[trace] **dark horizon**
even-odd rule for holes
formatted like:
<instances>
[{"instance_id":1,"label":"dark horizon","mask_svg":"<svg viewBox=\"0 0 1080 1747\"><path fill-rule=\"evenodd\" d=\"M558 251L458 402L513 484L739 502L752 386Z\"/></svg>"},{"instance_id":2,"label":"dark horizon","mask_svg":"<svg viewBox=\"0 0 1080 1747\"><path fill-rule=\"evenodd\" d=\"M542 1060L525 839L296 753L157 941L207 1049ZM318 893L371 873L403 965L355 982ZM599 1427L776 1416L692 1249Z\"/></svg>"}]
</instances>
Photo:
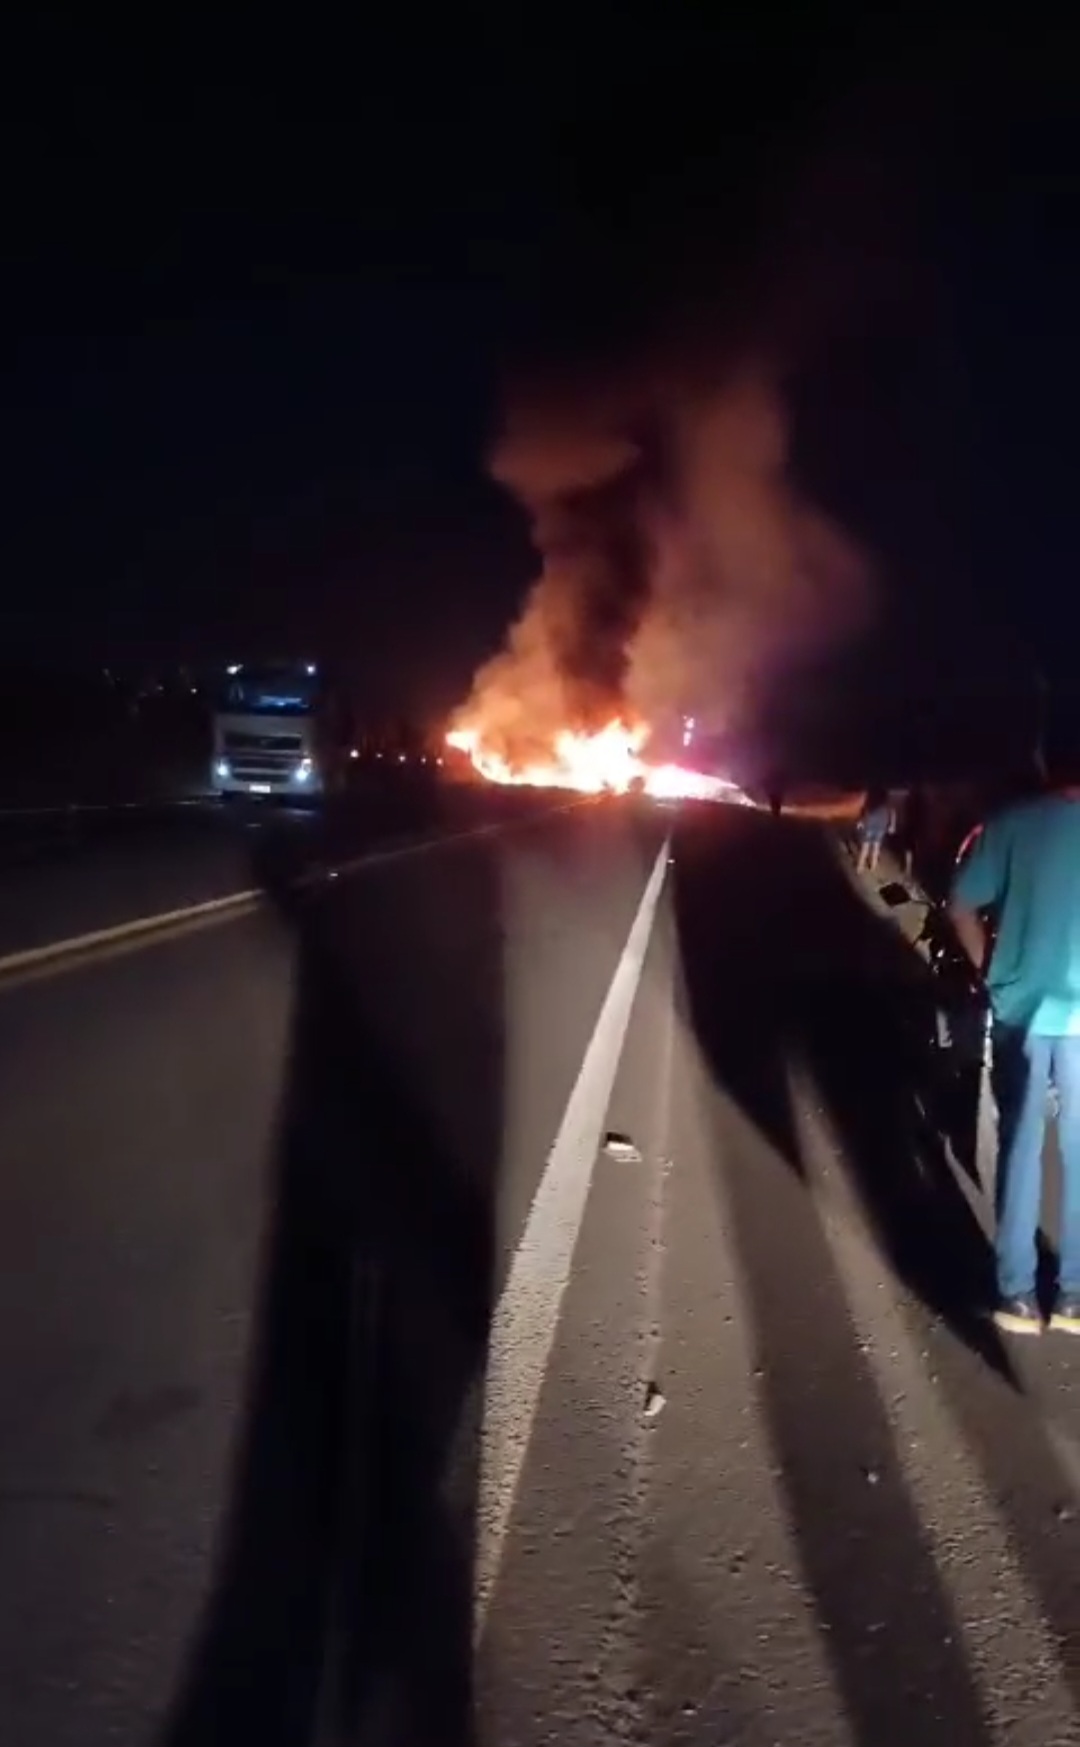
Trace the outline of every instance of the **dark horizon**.
<instances>
[{"instance_id":1,"label":"dark horizon","mask_svg":"<svg viewBox=\"0 0 1080 1747\"><path fill-rule=\"evenodd\" d=\"M448 708L503 637L536 565L523 516L484 472L514 361L575 370L633 350L657 325L707 325L737 348L760 325L789 358L796 470L814 498L867 547L876 572L876 624L847 665L868 694L912 703L941 689L1007 694L1031 647L1053 677L1069 674L1077 616L1067 578L1077 556L1064 493L1070 395L1064 321L1077 264L1064 222L1076 148L1050 43L1015 56L992 43L972 65L944 33L900 49L863 31L836 57L829 32L809 25L771 55L752 35L673 27L661 37L620 31L618 56L566 69L553 42L523 65L488 31L486 65L466 39L449 58L380 36L352 90L321 45L267 41L249 65L236 42L175 57L68 22L28 30L12 115L25 166L5 243L9 507L3 531L5 648L33 658L196 659L244 644L348 651L373 695L416 712Z\"/></svg>"}]
</instances>

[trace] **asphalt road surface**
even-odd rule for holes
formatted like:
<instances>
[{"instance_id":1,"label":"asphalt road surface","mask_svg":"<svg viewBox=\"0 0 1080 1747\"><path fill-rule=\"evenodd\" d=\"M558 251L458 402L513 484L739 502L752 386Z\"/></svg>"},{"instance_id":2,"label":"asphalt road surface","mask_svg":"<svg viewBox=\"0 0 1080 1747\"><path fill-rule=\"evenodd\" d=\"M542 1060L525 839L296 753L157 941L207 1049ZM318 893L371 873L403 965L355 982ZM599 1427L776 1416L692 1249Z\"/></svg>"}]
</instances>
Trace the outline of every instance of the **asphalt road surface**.
<instances>
[{"instance_id":1,"label":"asphalt road surface","mask_svg":"<svg viewBox=\"0 0 1080 1747\"><path fill-rule=\"evenodd\" d=\"M956 1125L946 1148L927 1049L929 994L920 960L845 868L823 830L732 807L663 811L611 802L557 808L541 797L428 795L335 826L194 818L106 831L66 855L6 865L4 954L237 890L259 896L149 935L0 971L0 1740L27 1747L499 1743L855 1744L859 1747L1080 1742L1080 1352L1061 1335L1007 1349L987 1325L987 1202Z\"/></svg>"}]
</instances>

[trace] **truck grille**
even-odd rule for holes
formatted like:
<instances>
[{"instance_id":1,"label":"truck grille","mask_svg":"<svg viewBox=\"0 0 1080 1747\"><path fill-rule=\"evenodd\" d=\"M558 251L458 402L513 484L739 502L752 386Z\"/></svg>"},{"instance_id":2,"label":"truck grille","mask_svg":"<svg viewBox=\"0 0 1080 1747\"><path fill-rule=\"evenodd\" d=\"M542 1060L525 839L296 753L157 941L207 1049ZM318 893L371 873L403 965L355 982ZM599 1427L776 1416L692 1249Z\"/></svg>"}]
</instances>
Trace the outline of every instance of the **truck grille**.
<instances>
[{"instance_id":1,"label":"truck grille","mask_svg":"<svg viewBox=\"0 0 1080 1747\"><path fill-rule=\"evenodd\" d=\"M295 767L295 761L291 760L246 757L231 762L231 775L241 781L260 781L287 784Z\"/></svg>"},{"instance_id":2,"label":"truck grille","mask_svg":"<svg viewBox=\"0 0 1080 1747\"><path fill-rule=\"evenodd\" d=\"M301 751L302 741L300 734L260 734L241 731L226 731L223 737L223 747L226 755L238 753L261 753L294 756Z\"/></svg>"}]
</instances>

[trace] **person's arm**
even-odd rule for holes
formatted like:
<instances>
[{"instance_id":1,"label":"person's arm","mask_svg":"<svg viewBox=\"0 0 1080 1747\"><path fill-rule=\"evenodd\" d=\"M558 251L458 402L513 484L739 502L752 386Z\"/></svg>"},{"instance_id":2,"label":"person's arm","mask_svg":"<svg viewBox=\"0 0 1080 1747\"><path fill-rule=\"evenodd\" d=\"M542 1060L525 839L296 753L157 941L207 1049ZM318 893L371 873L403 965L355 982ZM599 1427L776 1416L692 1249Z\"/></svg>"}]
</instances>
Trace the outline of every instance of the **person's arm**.
<instances>
[{"instance_id":1,"label":"person's arm","mask_svg":"<svg viewBox=\"0 0 1080 1747\"><path fill-rule=\"evenodd\" d=\"M949 915L958 939L979 974L986 971L988 954L988 935L980 913L998 907L1004 895L1006 859L1002 839L1003 821L995 821L982 830L955 875L948 905Z\"/></svg>"},{"instance_id":2,"label":"person's arm","mask_svg":"<svg viewBox=\"0 0 1080 1747\"><path fill-rule=\"evenodd\" d=\"M986 968L988 938L986 929L978 912L953 899L949 906L949 915L959 941L978 972L982 974Z\"/></svg>"}]
</instances>

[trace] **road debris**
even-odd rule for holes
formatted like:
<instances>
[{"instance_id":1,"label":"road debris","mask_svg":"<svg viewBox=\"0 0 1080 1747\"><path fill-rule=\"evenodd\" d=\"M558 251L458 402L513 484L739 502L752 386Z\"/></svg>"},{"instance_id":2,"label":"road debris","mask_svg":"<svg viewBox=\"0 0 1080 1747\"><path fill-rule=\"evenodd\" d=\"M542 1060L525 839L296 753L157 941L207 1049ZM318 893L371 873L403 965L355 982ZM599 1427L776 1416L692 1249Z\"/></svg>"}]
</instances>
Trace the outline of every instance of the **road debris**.
<instances>
[{"instance_id":1,"label":"road debris","mask_svg":"<svg viewBox=\"0 0 1080 1747\"><path fill-rule=\"evenodd\" d=\"M643 1155L628 1136L617 1131L609 1131L605 1136L603 1150L610 1157L618 1162L633 1163L641 1163Z\"/></svg>"},{"instance_id":2,"label":"road debris","mask_svg":"<svg viewBox=\"0 0 1080 1747\"><path fill-rule=\"evenodd\" d=\"M655 1419L661 1412L666 1404L666 1398L655 1383L650 1382L646 1388L644 1408L644 1414L647 1419Z\"/></svg>"}]
</instances>

